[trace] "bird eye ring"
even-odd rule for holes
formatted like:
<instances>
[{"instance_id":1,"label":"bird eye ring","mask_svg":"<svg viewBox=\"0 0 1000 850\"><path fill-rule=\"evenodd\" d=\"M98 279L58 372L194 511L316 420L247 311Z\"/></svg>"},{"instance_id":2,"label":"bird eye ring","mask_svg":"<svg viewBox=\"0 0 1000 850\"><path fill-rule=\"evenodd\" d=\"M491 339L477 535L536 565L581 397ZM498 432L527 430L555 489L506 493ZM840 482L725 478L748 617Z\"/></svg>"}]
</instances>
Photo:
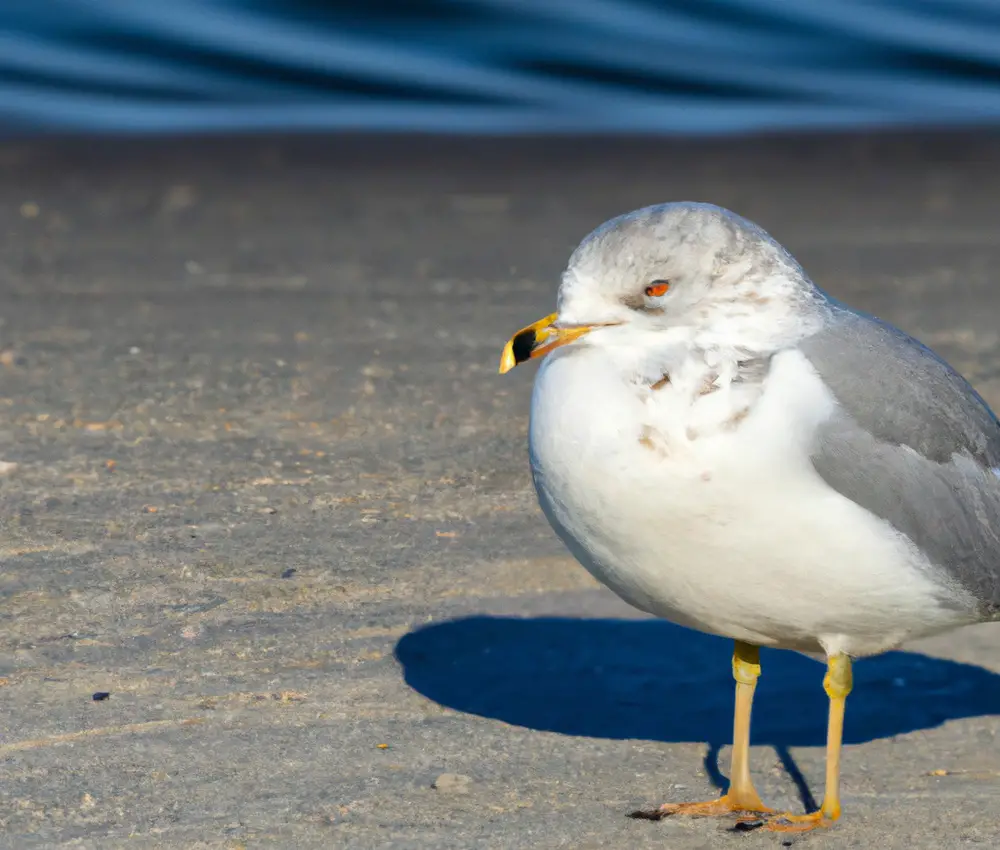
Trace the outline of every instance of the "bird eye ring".
<instances>
[{"instance_id":1,"label":"bird eye ring","mask_svg":"<svg viewBox=\"0 0 1000 850\"><path fill-rule=\"evenodd\" d=\"M670 289L670 282L663 280L656 280L645 288L645 295L649 297L658 297L663 295Z\"/></svg>"}]
</instances>

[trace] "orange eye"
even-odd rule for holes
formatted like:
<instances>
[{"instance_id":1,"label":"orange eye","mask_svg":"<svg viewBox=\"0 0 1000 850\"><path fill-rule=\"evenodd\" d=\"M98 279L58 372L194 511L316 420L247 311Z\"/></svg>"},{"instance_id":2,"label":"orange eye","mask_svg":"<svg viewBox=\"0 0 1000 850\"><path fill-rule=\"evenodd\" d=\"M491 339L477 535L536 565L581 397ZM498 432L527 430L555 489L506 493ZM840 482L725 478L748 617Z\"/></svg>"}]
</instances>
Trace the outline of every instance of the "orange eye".
<instances>
[{"instance_id":1,"label":"orange eye","mask_svg":"<svg viewBox=\"0 0 1000 850\"><path fill-rule=\"evenodd\" d=\"M655 281L645 288L645 295L651 297L658 297L664 295L669 290L670 286L669 282L665 281Z\"/></svg>"}]
</instances>

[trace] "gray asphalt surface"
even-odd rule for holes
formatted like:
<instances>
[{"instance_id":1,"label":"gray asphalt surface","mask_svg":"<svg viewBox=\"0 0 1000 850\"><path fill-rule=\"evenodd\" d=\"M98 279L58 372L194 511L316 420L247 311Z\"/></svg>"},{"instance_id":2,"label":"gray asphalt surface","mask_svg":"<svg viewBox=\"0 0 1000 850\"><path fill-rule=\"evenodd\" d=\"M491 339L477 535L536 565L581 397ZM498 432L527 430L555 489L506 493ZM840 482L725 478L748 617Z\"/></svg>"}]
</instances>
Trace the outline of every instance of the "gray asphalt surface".
<instances>
[{"instance_id":1,"label":"gray asphalt surface","mask_svg":"<svg viewBox=\"0 0 1000 850\"><path fill-rule=\"evenodd\" d=\"M575 243L610 215L669 199L708 200L731 207L773 232L826 289L915 333L963 371L994 406L1000 406L1000 135L944 135L697 142L564 140L523 142L339 139L7 143L0 147L0 624L0 847L695 848L782 846L776 835L731 835L723 822L629 821L633 807L715 795L727 763L732 693L728 643L636 616L572 563L541 517L528 479L525 440L532 367L497 377L498 354L509 333L552 310L558 274ZM942 848L1000 845L1000 626L978 626L859 664L848 712L843 778L845 817L835 829L794 841L810 848ZM822 791L825 708L820 666L801 656L766 652L755 720L753 770L766 801L797 810Z\"/></svg>"}]
</instances>

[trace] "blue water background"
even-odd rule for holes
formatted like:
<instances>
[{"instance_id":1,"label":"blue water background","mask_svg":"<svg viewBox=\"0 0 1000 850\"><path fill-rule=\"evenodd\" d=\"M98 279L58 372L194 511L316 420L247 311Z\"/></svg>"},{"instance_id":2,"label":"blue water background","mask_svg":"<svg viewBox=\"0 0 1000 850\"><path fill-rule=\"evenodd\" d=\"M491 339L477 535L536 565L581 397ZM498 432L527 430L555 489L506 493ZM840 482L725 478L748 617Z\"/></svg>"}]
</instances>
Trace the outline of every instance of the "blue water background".
<instances>
[{"instance_id":1,"label":"blue water background","mask_svg":"<svg viewBox=\"0 0 1000 850\"><path fill-rule=\"evenodd\" d=\"M710 134L766 130L913 125L989 124L1000 120L1000 0L555 0L371 0L346 4L313 0L0 0L0 131L174 132L267 130L441 131L462 133L595 132Z\"/></svg>"}]
</instances>

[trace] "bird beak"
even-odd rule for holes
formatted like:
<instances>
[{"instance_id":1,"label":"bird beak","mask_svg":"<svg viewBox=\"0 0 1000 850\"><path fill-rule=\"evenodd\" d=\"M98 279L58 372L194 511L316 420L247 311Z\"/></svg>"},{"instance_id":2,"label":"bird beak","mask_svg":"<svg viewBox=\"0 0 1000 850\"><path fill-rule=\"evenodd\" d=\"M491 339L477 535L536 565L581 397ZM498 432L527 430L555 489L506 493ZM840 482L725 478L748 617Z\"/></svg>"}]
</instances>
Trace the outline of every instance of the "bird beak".
<instances>
[{"instance_id":1,"label":"bird beak","mask_svg":"<svg viewBox=\"0 0 1000 850\"><path fill-rule=\"evenodd\" d=\"M509 340L504 348L500 362L499 373L505 374L521 363L536 357L543 356L556 348L578 339L594 329L595 325L580 325L569 327L556 327L557 314L552 314L520 330Z\"/></svg>"}]
</instances>

